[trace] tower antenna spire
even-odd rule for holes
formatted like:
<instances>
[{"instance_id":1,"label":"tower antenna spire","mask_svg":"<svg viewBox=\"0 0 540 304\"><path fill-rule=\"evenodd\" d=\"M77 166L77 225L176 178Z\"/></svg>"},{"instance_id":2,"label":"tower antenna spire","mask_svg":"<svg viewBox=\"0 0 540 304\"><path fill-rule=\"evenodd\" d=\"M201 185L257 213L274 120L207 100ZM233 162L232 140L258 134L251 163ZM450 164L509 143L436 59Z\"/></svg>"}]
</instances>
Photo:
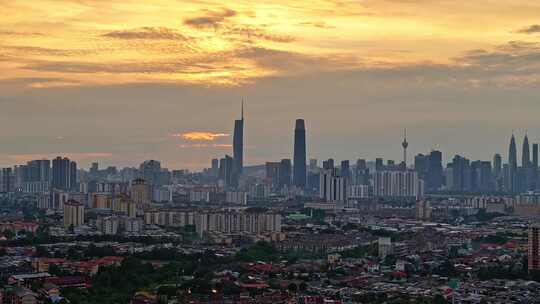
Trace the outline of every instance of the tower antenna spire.
<instances>
[{"instance_id":1,"label":"tower antenna spire","mask_svg":"<svg viewBox=\"0 0 540 304\"><path fill-rule=\"evenodd\" d=\"M241 119L243 122L244 118L244 98L242 98L241 105Z\"/></svg>"},{"instance_id":2,"label":"tower antenna spire","mask_svg":"<svg viewBox=\"0 0 540 304\"><path fill-rule=\"evenodd\" d=\"M408 146L407 137L407 131L405 127L404 129L404 138L402 143L403 151L403 162L406 169L407 161L407 150Z\"/></svg>"}]
</instances>

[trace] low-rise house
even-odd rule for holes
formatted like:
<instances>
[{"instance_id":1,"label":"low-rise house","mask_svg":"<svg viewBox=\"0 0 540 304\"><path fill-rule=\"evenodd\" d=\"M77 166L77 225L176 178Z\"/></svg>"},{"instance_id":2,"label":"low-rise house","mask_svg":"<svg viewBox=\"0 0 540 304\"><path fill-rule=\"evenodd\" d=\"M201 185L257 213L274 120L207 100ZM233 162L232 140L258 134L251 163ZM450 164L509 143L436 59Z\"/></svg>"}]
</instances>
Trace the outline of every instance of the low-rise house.
<instances>
[{"instance_id":1,"label":"low-rise house","mask_svg":"<svg viewBox=\"0 0 540 304\"><path fill-rule=\"evenodd\" d=\"M34 304L38 303L38 295L30 290L30 289L23 287L15 287L11 293L10 299L12 304Z\"/></svg>"}]
</instances>

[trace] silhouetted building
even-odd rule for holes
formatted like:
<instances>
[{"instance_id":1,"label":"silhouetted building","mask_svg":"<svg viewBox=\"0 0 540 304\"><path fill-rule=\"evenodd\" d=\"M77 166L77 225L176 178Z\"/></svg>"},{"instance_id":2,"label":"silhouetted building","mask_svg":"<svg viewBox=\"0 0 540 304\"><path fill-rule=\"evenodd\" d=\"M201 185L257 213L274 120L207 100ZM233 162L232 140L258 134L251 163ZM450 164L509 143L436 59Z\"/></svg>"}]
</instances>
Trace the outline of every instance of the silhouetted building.
<instances>
[{"instance_id":1,"label":"silhouetted building","mask_svg":"<svg viewBox=\"0 0 540 304\"><path fill-rule=\"evenodd\" d=\"M219 159L212 159L211 164L211 172L212 176L217 177L219 174Z\"/></svg>"},{"instance_id":2,"label":"silhouetted building","mask_svg":"<svg viewBox=\"0 0 540 304\"><path fill-rule=\"evenodd\" d=\"M426 188L430 191L435 191L439 190L442 186L443 182L443 175L442 156L442 152L435 150L430 152L428 164L428 172L426 182Z\"/></svg>"},{"instance_id":3,"label":"silhouetted building","mask_svg":"<svg viewBox=\"0 0 540 304\"><path fill-rule=\"evenodd\" d=\"M279 166L279 186L280 188L289 187L291 184L292 170L292 164L290 159L282 159Z\"/></svg>"},{"instance_id":4,"label":"silhouetted building","mask_svg":"<svg viewBox=\"0 0 540 304\"><path fill-rule=\"evenodd\" d=\"M12 168L1 168L0 171L0 192L5 192L3 193L12 192L14 189L14 180L12 172Z\"/></svg>"},{"instance_id":5,"label":"silhouetted building","mask_svg":"<svg viewBox=\"0 0 540 304\"><path fill-rule=\"evenodd\" d=\"M333 170L335 167L334 159L330 158L330 159L323 161L323 170Z\"/></svg>"},{"instance_id":6,"label":"silhouetted building","mask_svg":"<svg viewBox=\"0 0 540 304\"><path fill-rule=\"evenodd\" d=\"M520 192L527 191L534 191L536 188L536 170L530 157L530 148L527 133L524 138L523 144L522 157L522 167L520 171L519 178L519 188Z\"/></svg>"},{"instance_id":7,"label":"silhouetted building","mask_svg":"<svg viewBox=\"0 0 540 304\"><path fill-rule=\"evenodd\" d=\"M495 154L493 160L493 174L494 186L494 190L498 192L503 191L503 173L502 162L502 158L500 154Z\"/></svg>"},{"instance_id":8,"label":"silhouetted building","mask_svg":"<svg viewBox=\"0 0 540 304\"><path fill-rule=\"evenodd\" d=\"M356 163L356 165L353 178L353 183L356 185L369 185L370 177L369 170L367 167L367 163L365 159L358 159Z\"/></svg>"},{"instance_id":9,"label":"silhouetted building","mask_svg":"<svg viewBox=\"0 0 540 304\"><path fill-rule=\"evenodd\" d=\"M227 188L234 187L237 185L233 184L232 185L232 180L234 161L232 157L228 155L224 155L226 156L220 160L219 178L222 182L224 187Z\"/></svg>"},{"instance_id":10,"label":"silhouetted building","mask_svg":"<svg viewBox=\"0 0 540 304\"><path fill-rule=\"evenodd\" d=\"M77 167L76 163L71 161L67 158L56 157L52 162L52 185L51 185L53 189L69 191L70 190L76 190L77 186Z\"/></svg>"},{"instance_id":11,"label":"silhouetted building","mask_svg":"<svg viewBox=\"0 0 540 304\"><path fill-rule=\"evenodd\" d=\"M280 165L282 165L278 162L266 162L265 166L266 174L266 178L267 184L268 182L273 190L274 190L278 189L279 185L280 173Z\"/></svg>"},{"instance_id":12,"label":"silhouetted building","mask_svg":"<svg viewBox=\"0 0 540 304\"><path fill-rule=\"evenodd\" d=\"M351 176L350 169L350 164L349 160L343 160L341 163L341 170L340 175L346 179L349 180Z\"/></svg>"},{"instance_id":13,"label":"silhouetted building","mask_svg":"<svg viewBox=\"0 0 540 304\"><path fill-rule=\"evenodd\" d=\"M509 147L508 170L507 174L505 174L506 179L505 182L505 191L512 193L518 192L518 174L517 155L517 151L515 139L514 135L512 135Z\"/></svg>"},{"instance_id":14,"label":"silhouetted building","mask_svg":"<svg viewBox=\"0 0 540 304\"><path fill-rule=\"evenodd\" d=\"M417 154L414 158L414 168L415 170L418 174L419 178L423 179L427 181L428 174L429 168L429 156L422 154Z\"/></svg>"},{"instance_id":15,"label":"silhouetted building","mask_svg":"<svg viewBox=\"0 0 540 304\"><path fill-rule=\"evenodd\" d=\"M267 184L268 182L273 190L278 190L282 189L291 185L292 170L292 164L290 159L283 159L279 162L266 162L265 168L266 170L266 176Z\"/></svg>"},{"instance_id":16,"label":"silhouetted building","mask_svg":"<svg viewBox=\"0 0 540 304\"><path fill-rule=\"evenodd\" d=\"M50 175L51 167L50 169L51 164L50 160L35 160L27 162L26 168L25 181L28 182L50 182Z\"/></svg>"},{"instance_id":17,"label":"silhouetted building","mask_svg":"<svg viewBox=\"0 0 540 304\"><path fill-rule=\"evenodd\" d=\"M233 158L234 160L232 180L231 180L234 187L237 187L239 178L242 173L243 169L243 139L244 123L243 104L242 100L241 119L235 121L233 139Z\"/></svg>"},{"instance_id":18,"label":"silhouetted building","mask_svg":"<svg viewBox=\"0 0 540 304\"><path fill-rule=\"evenodd\" d=\"M535 169L538 169L538 148L539 146L536 142L532 147L532 164Z\"/></svg>"},{"instance_id":19,"label":"silhouetted building","mask_svg":"<svg viewBox=\"0 0 540 304\"><path fill-rule=\"evenodd\" d=\"M293 177L294 185L300 188L305 188L306 182L306 136L305 123L303 119L297 119L295 127L294 146L294 170Z\"/></svg>"},{"instance_id":20,"label":"silhouetted building","mask_svg":"<svg viewBox=\"0 0 540 304\"><path fill-rule=\"evenodd\" d=\"M147 184L151 186L160 185L160 176L162 171L161 168L161 164L159 161L155 160L145 160L139 167L140 173L143 179L145 180Z\"/></svg>"},{"instance_id":21,"label":"silhouetted building","mask_svg":"<svg viewBox=\"0 0 540 304\"><path fill-rule=\"evenodd\" d=\"M380 171L384 169L384 162L382 158L376 158L375 163L375 169L376 171Z\"/></svg>"},{"instance_id":22,"label":"silhouetted building","mask_svg":"<svg viewBox=\"0 0 540 304\"><path fill-rule=\"evenodd\" d=\"M522 149L522 166L523 168L527 168L530 167L531 162L530 155L530 149L529 142L527 134L526 134L524 138Z\"/></svg>"},{"instance_id":23,"label":"silhouetted building","mask_svg":"<svg viewBox=\"0 0 540 304\"><path fill-rule=\"evenodd\" d=\"M491 163L488 161L478 161L471 162L471 171L472 175L471 182L471 191L476 192L480 192L484 193L493 191L493 180Z\"/></svg>"},{"instance_id":24,"label":"silhouetted building","mask_svg":"<svg viewBox=\"0 0 540 304\"><path fill-rule=\"evenodd\" d=\"M471 183L471 171L470 162L467 158L457 155L453 159L452 163L447 166L451 169L451 182L447 186L451 191L458 192L469 192L472 190Z\"/></svg>"}]
</instances>

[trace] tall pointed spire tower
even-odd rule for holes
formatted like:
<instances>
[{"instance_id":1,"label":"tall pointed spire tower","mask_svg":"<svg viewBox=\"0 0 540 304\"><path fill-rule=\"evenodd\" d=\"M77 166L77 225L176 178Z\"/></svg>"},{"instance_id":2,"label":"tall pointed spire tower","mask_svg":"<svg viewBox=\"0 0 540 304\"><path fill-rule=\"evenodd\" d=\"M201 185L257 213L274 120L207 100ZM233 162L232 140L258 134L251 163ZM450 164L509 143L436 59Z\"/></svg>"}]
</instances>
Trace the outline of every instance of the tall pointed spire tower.
<instances>
[{"instance_id":1,"label":"tall pointed spire tower","mask_svg":"<svg viewBox=\"0 0 540 304\"><path fill-rule=\"evenodd\" d=\"M510 193L516 193L518 190L518 184L517 173L518 169L517 160L517 151L515 137L512 131L512 136L510 141L508 158L509 170L508 174L509 174L507 182L505 182L506 191Z\"/></svg>"},{"instance_id":2,"label":"tall pointed spire tower","mask_svg":"<svg viewBox=\"0 0 540 304\"><path fill-rule=\"evenodd\" d=\"M402 143L403 151L403 162L405 166L406 169L407 167L407 149L409 144L407 140L407 131L405 127L404 132L404 138Z\"/></svg>"},{"instance_id":3,"label":"tall pointed spire tower","mask_svg":"<svg viewBox=\"0 0 540 304\"><path fill-rule=\"evenodd\" d=\"M517 150L515 138L514 134L512 132L512 136L510 141L509 150L509 157L508 162L511 169L516 169L517 167Z\"/></svg>"},{"instance_id":4,"label":"tall pointed spire tower","mask_svg":"<svg viewBox=\"0 0 540 304\"><path fill-rule=\"evenodd\" d=\"M530 150L528 136L526 131L523 143L522 152L522 166L523 168L527 168L530 167L531 162L530 155Z\"/></svg>"}]
</instances>

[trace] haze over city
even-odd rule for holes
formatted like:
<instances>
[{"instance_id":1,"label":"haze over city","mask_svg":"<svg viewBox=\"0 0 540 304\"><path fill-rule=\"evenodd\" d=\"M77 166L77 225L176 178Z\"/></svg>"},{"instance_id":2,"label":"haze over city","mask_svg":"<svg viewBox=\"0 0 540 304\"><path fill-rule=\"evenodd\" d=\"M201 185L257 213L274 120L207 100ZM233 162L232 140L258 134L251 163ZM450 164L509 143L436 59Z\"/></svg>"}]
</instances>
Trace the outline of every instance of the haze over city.
<instances>
[{"instance_id":1,"label":"haze over city","mask_svg":"<svg viewBox=\"0 0 540 304\"><path fill-rule=\"evenodd\" d=\"M0 165L5 166L34 159L67 155L86 167L94 161L110 165L134 166L146 159L159 159L169 167L199 170L208 166L208 160L231 152L233 126L231 120L238 118L241 99L246 101L245 144L245 164L252 165L292 156L294 120L301 117L306 120L308 157L346 159L383 157L400 160L402 129L409 129L410 155L435 149L444 151L445 162L458 152L474 159L490 159L493 152L505 152L512 129L520 139L527 129L532 142L538 140L537 114L540 109L538 100L540 40L538 12L540 5L533 1L501 1L483 0L465 4L461 1L268 1L264 3L249 1L154 1L142 4L138 1L55 0L51 1L0 1L4 17L0 21L0 140Z\"/></svg>"},{"instance_id":2,"label":"haze over city","mask_svg":"<svg viewBox=\"0 0 540 304\"><path fill-rule=\"evenodd\" d=\"M0 0L0 304L506 304L540 303L540 1L536 0L266 0Z\"/></svg>"}]
</instances>

